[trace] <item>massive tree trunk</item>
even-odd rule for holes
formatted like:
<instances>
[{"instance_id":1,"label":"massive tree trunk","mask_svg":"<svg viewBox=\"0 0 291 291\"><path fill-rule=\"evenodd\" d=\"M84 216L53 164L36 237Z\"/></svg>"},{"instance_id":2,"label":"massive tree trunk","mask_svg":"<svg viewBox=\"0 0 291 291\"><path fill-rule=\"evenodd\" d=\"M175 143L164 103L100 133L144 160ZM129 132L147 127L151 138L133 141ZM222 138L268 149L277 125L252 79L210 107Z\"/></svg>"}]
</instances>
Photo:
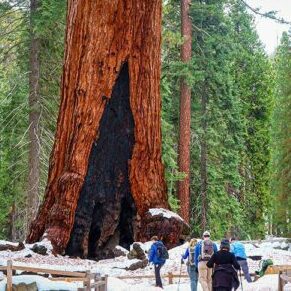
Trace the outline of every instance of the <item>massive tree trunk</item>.
<instances>
[{"instance_id":1,"label":"massive tree trunk","mask_svg":"<svg viewBox=\"0 0 291 291\"><path fill-rule=\"evenodd\" d=\"M40 67L39 54L40 46L39 39L35 36L34 25L35 14L38 8L39 2L38 0L30 0L30 45L29 68L29 138L29 164L27 199L27 204L28 224L34 218L38 208L39 192L40 168L40 134L39 123L40 119L39 90L39 75Z\"/></svg>"},{"instance_id":2,"label":"massive tree trunk","mask_svg":"<svg viewBox=\"0 0 291 291\"><path fill-rule=\"evenodd\" d=\"M27 241L34 242L41 239L44 234L51 240L56 251L73 255L96 257L100 251L118 243L126 247L135 239L148 239L152 233L145 235L146 221L142 219L149 209L155 207L168 208L163 166L161 162L160 89L161 0L106 0L102 1L90 0L69 0L68 7L65 60L62 84L62 97L54 146L50 162L48 181L44 201L35 220L31 226Z\"/></svg>"},{"instance_id":3,"label":"massive tree trunk","mask_svg":"<svg viewBox=\"0 0 291 291\"><path fill-rule=\"evenodd\" d=\"M178 196L180 200L180 214L187 223L189 223L190 205L190 149L191 127L191 89L186 83L183 78L181 81L180 110L179 140L179 158L178 162L179 166L179 171L183 172L187 175L184 180L178 183ZM192 32L191 25L192 27L190 16L189 16L191 0L181 0L181 19L182 35L184 39L184 42L181 49L181 60L186 63L191 60L192 40Z\"/></svg>"}]
</instances>

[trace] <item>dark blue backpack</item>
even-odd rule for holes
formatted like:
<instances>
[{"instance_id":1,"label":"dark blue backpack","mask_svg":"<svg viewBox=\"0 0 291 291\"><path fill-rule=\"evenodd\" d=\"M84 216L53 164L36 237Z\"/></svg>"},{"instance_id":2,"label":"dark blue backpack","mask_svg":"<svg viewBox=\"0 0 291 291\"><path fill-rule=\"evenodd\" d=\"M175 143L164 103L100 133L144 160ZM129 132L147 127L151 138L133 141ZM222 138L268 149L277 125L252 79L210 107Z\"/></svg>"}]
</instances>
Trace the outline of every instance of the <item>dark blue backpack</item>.
<instances>
[{"instance_id":1,"label":"dark blue backpack","mask_svg":"<svg viewBox=\"0 0 291 291\"><path fill-rule=\"evenodd\" d=\"M157 245L157 250L156 255L158 259L159 260L164 261L168 259L169 259L169 255L167 249L163 243L162 242L158 242Z\"/></svg>"}]
</instances>

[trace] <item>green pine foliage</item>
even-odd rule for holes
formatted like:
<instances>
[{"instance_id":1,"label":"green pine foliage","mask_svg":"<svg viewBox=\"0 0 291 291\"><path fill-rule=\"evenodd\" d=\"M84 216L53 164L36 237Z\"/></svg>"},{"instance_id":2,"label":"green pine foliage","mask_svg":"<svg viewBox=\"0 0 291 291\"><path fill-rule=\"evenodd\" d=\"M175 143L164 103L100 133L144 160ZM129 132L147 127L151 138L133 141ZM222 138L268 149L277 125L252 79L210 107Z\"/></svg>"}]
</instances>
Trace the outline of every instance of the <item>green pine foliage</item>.
<instances>
[{"instance_id":1,"label":"green pine foliage","mask_svg":"<svg viewBox=\"0 0 291 291\"><path fill-rule=\"evenodd\" d=\"M233 32L233 37L236 42L236 50L235 61L233 65L233 70L235 78L235 94L238 95L241 106L241 120L243 141L240 156L239 170L242 180L239 197L243 210L243 223L244 227L235 230L243 236L258 237L263 237L266 231L265 225L266 217L270 207L270 124L271 112L273 105L273 100L274 76L271 64L264 51L261 44L258 40L258 36L254 28L252 17L246 11L244 6L240 3L232 6L231 13Z\"/></svg>"},{"instance_id":2,"label":"green pine foliage","mask_svg":"<svg viewBox=\"0 0 291 291\"><path fill-rule=\"evenodd\" d=\"M0 55L1 62L0 67L0 123L1 127L0 138L1 142L0 151L0 238L19 239L24 238L27 229L26 208L26 192L28 176L28 130L29 126L28 119L28 99L29 89L28 85L29 35L29 7L25 0L17 10L8 1L0 6L0 26L4 36L1 40ZM54 0L56 1L42 0L41 6L33 17L33 28L41 44L40 53L41 71L40 78L40 100L38 105L41 112L40 129L41 134L39 138L41 146L40 158L41 162L41 195L43 195L47 177L48 162L53 143L59 100L60 84L64 42L65 20L66 1Z\"/></svg>"},{"instance_id":3,"label":"green pine foliage","mask_svg":"<svg viewBox=\"0 0 291 291\"><path fill-rule=\"evenodd\" d=\"M215 237L219 238L230 232L235 233L244 238L249 237L260 237L264 235L265 229L265 219L270 205L269 172L270 151L269 146L270 113L272 108L272 102L273 74L269 59L265 54L256 34L252 18L246 11L244 6L238 1L222 1L214 0L204 1L192 0L191 9L191 17L193 25L192 63L185 65L179 61L178 37L171 28L179 26L179 1L167 1L168 16L166 28L170 36L175 35L175 45L164 38L164 52L172 52L167 54L168 58L163 58L165 70L162 86L171 89L162 95L164 99L163 108L167 107L166 118L170 118L168 122L178 133L178 111L171 108L178 108L179 100L179 78L184 77L192 87L191 162L192 233L196 235L201 234L202 210L201 148L206 147L206 154L206 204L207 228L211 229ZM177 145L177 136L173 136L170 145ZM202 105L202 98L206 105L206 110ZM168 144L168 137L164 140L164 144ZM171 184L167 185L172 189Z\"/></svg>"},{"instance_id":4,"label":"green pine foliage","mask_svg":"<svg viewBox=\"0 0 291 291\"><path fill-rule=\"evenodd\" d=\"M12 9L6 1L0 7L0 12L1 16L0 21L1 32L0 67L0 238L20 239L25 227L25 218L26 214L25 209L25 193L27 173L27 164L28 154L27 150L28 106L27 94L28 90L27 57L26 41L27 29L27 19L25 13L21 10Z\"/></svg>"},{"instance_id":5,"label":"green pine foliage","mask_svg":"<svg viewBox=\"0 0 291 291\"><path fill-rule=\"evenodd\" d=\"M273 231L274 234L282 236L290 237L291 233L291 198L290 194L291 186L291 171L290 167L291 159L291 144L290 140L291 134L291 38L290 33L285 32L282 36L281 42L276 54L275 60L276 78L276 95L273 115L272 116L272 170L272 181L271 186L273 197L273 210L271 214L271 219Z\"/></svg>"},{"instance_id":6,"label":"green pine foliage","mask_svg":"<svg viewBox=\"0 0 291 291\"><path fill-rule=\"evenodd\" d=\"M163 158L170 205L177 212L180 204L176 196L177 182L185 176L177 170L178 147L180 79L184 78L192 89L191 148L191 229L193 234L200 236L202 229L202 207L206 207L206 226L217 239L229 233L236 233L242 238L262 238L266 232L266 224L269 220L275 234L290 236L290 201L291 173L289 169L291 158L289 149L291 126L290 68L291 64L290 49L290 34L284 34L277 52L273 68L270 60L266 55L256 33L253 20L240 0L191 0L191 16L193 27L192 61L187 64L180 62L180 48L183 41L180 32L180 1L176 0L163 1L163 32L161 89L162 97L162 114ZM1 1L0 6L0 210L0 238L23 239L26 229L26 193L28 170L28 94L29 28L29 1L23 0L17 9L12 7L14 1ZM42 0L41 5L33 18L33 28L40 42L40 100L38 105L41 112L40 129L41 191L39 195L43 195L46 183L50 152L53 144L59 103L61 74L63 60L66 0ZM202 194L206 194L206 205L202 203ZM272 141L270 136L271 116L272 120ZM206 153L205 158L201 154L203 148ZM203 185L207 190L202 193ZM204 174L202 165L207 170Z\"/></svg>"}]
</instances>

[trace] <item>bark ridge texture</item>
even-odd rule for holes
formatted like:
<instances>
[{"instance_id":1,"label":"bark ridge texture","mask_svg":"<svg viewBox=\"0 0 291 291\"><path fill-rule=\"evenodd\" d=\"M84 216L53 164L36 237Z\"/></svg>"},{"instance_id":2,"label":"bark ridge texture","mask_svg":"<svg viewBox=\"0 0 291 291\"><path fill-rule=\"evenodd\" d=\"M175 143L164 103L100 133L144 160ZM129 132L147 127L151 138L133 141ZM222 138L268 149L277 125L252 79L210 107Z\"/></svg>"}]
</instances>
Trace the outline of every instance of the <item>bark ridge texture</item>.
<instances>
[{"instance_id":1,"label":"bark ridge texture","mask_svg":"<svg viewBox=\"0 0 291 291\"><path fill-rule=\"evenodd\" d=\"M116 232L121 230L120 240L126 243L129 238L122 238L125 232L133 232L133 236L138 236L138 229L141 225L141 218L149 208L159 207L168 208L163 166L161 160L160 87L161 9L161 0L106 0L102 1L88 0L69 0L68 9L65 57L62 82L61 103L54 146L50 162L48 181L44 201L32 226L26 241L31 242L39 241L44 234L51 240L56 251L61 253L66 250L81 248L80 252L94 254L95 250L108 244ZM112 208L100 206L103 213L101 222L100 217L101 213L97 214L98 204L108 198L101 197L110 191L104 190L106 180L110 175L110 171L99 173L92 168L97 164L96 155L109 157L108 149L101 145L105 130L114 132L114 125L108 118L110 114L125 114L127 124L124 128L119 121L120 130L126 129L130 132L121 135L128 144L124 159L116 163L115 176L108 182L114 191L106 203L113 204L117 202L124 205L116 205ZM127 96L128 100L127 105L131 110L115 111L121 99ZM93 181L89 181L93 176L103 181L103 190ZM137 230L132 229L124 222L128 219L133 220L132 224ZM114 99L114 87L123 97ZM90 225L86 220L91 212L90 220L97 222ZM80 206L88 207L88 214ZM80 228L74 227L74 223L79 223ZM87 191L90 187L99 191ZM89 197L94 198L90 206ZM127 208L126 212L120 209Z\"/></svg>"}]
</instances>

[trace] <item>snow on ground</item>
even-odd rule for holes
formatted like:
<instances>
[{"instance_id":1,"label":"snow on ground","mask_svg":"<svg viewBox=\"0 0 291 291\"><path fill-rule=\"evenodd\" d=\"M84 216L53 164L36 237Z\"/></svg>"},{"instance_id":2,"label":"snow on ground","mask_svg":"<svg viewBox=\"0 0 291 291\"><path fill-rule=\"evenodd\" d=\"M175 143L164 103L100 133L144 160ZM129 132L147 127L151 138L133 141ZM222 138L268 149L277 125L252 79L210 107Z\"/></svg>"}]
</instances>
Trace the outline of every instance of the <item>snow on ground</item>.
<instances>
[{"instance_id":1,"label":"snow on ground","mask_svg":"<svg viewBox=\"0 0 291 291\"><path fill-rule=\"evenodd\" d=\"M32 275L25 275L23 276L14 276L13 279L13 284L18 284L22 283L29 284L36 282L38 290L42 291L49 290L77 290L78 287L82 287L82 283L69 283L62 281L52 281L46 278L40 276ZM6 279L0 282L0 291L5 291L6 285Z\"/></svg>"},{"instance_id":2,"label":"snow on ground","mask_svg":"<svg viewBox=\"0 0 291 291\"><path fill-rule=\"evenodd\" d=\"M23 276L19 276L13 277L13 283L15 284L24 283L28 284L36 282L39 291L54 290L66 290L77 291L77 288L82 287L82 283L70 283L58 281L51 281L48 279L40 276L27 275ZM108 277L108 291L161 291L162 289L153 286L154 282L138 284L128 284L121 280L113 277ZM243 290L248 291L273 291L277 290L278 284L277 275L268 275L260 279L256 282L249 284L243 280ZM190 286L188 282L178 284L178 279L171 285L164 285L164 291L190 291ZM0 291L5 291L6 284L6 280L3 280L0 284ZM200 284L198 285L198 291L202 291Z\"/></svg>"},{"instance_id":3,"label":"snow on ground","mask_svg":"<svg viewBox=\"0 0 291 291\"><path fill-rule=\"evenodd\" d=\"M120 257L97 262L92 260L84 260L77 258L70 258L67 256L54 256L51 252L52 247L49 241L45 240L40 244L47 246L49 255L43 256L35 253L30 249L33 245L25 245L25 249L17 252L5 251L0 251L0 265L6 265L7 260L12 259L15 265L38 267L58 270L75 271L85 271L90 270L91 272L105 274L109 275L109 287L108 291L141 291L145 290L149 291L160 290L154 286L154 279L134 279L133 276L142 275L154 275L153 267L147 266L146 268L133 271L127 271L124 269L137 260L129 260L125 257ZM264 243L257 245L249 243L245 244L248 256L262 256L264 259L271 258L275 265L291 265L291 252L277 249L273 249L273 244L269 243ZM187 249L187 244L169 250L170 257L160 272L165 275L169 272L179 274L181 269L183 274L186 274L186 266L180 264L181 254ZM246 291L268 291L277 290L278 279L277 275L270 275L259 279L257 282L250 284L243 282L243 289ZM50 284L49 290L77 290L77 285L74 283L58 283L49 281L45 278L41 277L36 281L39 286L39 290L48 290L40 284ZM163 279L165 290L170 291L177 290L178 279L175 277L173 285L167 285L169 280ZM181 278L179 291L190 291L188 278ZM251 272L259 269L259 261L248 260ZM151 247L151 242L142 244L142 248L147 251ZM0 283L0 291L4 290L5 280ZM121 280L117 279L120 276L128 276L131 278ZM16 276L12 280L21 280L22 276ZM52 284L67 284L61 286ZM36 280L36 276L29 276ZM1 241L0 244L8 243Z\"/></svg>"}]
</instances>

